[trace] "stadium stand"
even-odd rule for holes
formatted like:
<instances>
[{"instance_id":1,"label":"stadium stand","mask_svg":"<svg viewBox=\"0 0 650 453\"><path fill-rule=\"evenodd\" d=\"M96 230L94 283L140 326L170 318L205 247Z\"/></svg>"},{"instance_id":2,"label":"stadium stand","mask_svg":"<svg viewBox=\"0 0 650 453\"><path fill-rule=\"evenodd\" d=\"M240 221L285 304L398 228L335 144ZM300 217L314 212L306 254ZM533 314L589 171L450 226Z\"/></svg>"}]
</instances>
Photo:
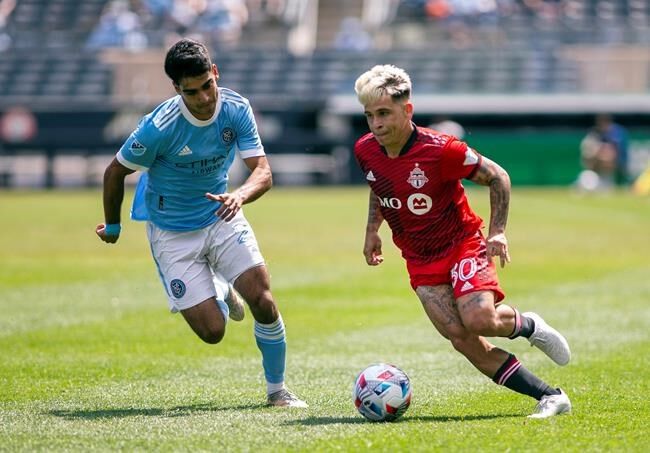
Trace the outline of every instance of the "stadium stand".
<instances>
[{"instance_id":1,"label":"stadium stand","mask_svg":"<svg viewBox=\"0 0 650 453\"><path fill-rule=\"evenodd\" d=\"M349 89L351 80L362 70L378 62L389 62L403 67L411 73L418 88L426 92L497 93L519 92L538 93L580 91L578 63L558 53L558 45L600 45L641 44L650 42L650 22L647 2L638 0L576 0L564 2L542 2L548 9L533 10L524 6L527 2L483 2L494 6L493 10L435 17L426 8L431 2L413 0L400 2L389 23L371 30L379 42L373 49L362 51L334 49L335 32L346 17L363 15L362 2L319 1L319 22L316 47L308 56L294 56L285 43L292 24L278 20L260 19L246 21L240 43L229 46L214 42L225 83L253 98L264 98L282 93L283 97L321 102L334 92ZM140 46L161 48L180 29L193 30L188 26L183 28L162 10L155 10L152 4L169 4L174 2L104 0L25 0L17 2L5 25L12 42L0 61L0 96L7 98L65 99L69 102L105 101L111 91L111 67L101 60L102 48L128 47L124 41L88 43L99 25L116 15L116 3L126 12L141 17L139 33L146 35ZM461 43L457 41L455 29L462 25L471 36ZM446 1L448 10L457 2Z\"/></svg>"},{"instance_id":2,"label":"stadium stand","mask_svg":"<svg viewBox=\"0 0 650 453\"><path fill-rule=\"evenodd\" d=\"M52 118L70 115L72 123L84 125L67 149L77 147L89 155L115 148L120 138L101 139L95 146L90 142L106 135L106 122L124 109L145 111L166 95L170 87L157 66L168 44L182 35L196 35L210 42L222 75L221 83L244 94L267 119L281 124L280 133L265 142L270 152L310 153L323 154L340 144L319 130L318 121L329 102L337 96L349 96L356 76L375 64L393 63L411 73L417 95L444 96L494 95L497 101L515 95L546 95L623 93L647 96L650 91L649 75L650 9L647 0L240 0L20 0L0 0L0 113L16 105L28 106L38 115L39 133L31 143L0 143L0 153L11 154L48 147L51 159L62 146L62 124L51 125ZM345 47L354 38L355 28L347 30L346 42L337 40L346 24L354 24L364 45ZM340 168L336 160L328 160L328 168ZM313 169L323 161L306 158L304 162L315 162ZM585 113L601 104L586 104ZM131 90L150 90L138 97ZM57 179L49 173L45 185ZM158 85L149 82L158 76Z\"/></svg>"}]
</instances>

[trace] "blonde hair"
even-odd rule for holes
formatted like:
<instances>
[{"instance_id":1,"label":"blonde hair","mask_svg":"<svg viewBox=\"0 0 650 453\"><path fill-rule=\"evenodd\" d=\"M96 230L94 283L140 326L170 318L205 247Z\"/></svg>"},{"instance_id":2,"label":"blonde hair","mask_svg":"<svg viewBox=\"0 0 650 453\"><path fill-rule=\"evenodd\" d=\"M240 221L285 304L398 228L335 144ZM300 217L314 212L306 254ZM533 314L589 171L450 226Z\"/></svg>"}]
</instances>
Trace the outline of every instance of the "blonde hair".
<instances>
[{"instance_id":1,"label":"blonde hair","mask_svg":"<svg viewBox=\"0 0 650 453\"><path fill-rule=\"evenodd\" d=\"M408 74L404 70L393 65L378 65L359 76L355 83L355 91L359 101L363 106L376 101L385 95L389 95L394 101L410 99L411 91L411 80Z\"/></svg>"}]
</instances>

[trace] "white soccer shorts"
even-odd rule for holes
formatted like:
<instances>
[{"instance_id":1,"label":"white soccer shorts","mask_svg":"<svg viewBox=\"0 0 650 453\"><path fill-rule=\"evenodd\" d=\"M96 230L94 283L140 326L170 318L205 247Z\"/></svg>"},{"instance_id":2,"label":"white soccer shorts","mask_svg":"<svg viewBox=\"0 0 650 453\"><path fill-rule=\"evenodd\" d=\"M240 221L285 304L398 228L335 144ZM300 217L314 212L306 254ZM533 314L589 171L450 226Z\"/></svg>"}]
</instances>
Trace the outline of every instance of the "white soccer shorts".
<instances>
[{"instance_id":1,"label":"white soccer shorts","mask_svg":"<svg viewBox=\"0 0 650 453\"><path fill-rule=\"evenodd\" d=\"M170 311L174 313L194 306L211 297L224 298L227 285L223 280L232 282L248 269L265 264L250 224L241 211L229 222L220 220L203 229L189 232L173 232L160 229L151 222L147 223L147 232L154 260L157 266L160 277L168 296Z\"/></svg>"}]
</instances>

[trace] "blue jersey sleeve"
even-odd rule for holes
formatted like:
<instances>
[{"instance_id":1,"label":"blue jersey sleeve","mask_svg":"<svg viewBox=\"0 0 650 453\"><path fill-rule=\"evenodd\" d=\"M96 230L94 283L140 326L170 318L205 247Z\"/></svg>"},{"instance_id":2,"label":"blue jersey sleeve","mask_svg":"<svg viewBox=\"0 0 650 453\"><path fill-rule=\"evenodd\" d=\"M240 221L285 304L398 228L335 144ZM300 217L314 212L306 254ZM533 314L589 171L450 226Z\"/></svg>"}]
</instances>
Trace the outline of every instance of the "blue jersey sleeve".
<instances>
[{"instance_id":1,"label":"blue jersey sleeve","mask_svg":"<svg viewBox=\"0 0 650 453\"><path fill-rule=\"evenodd\" d=\"M118 161L124 166L133 170L143 171L150 168L159 152L160 144L161 134L157 127L152 122L150 117L144 117L141 121L136 130L130 135L122 146L117 155Z\"/></svg>"},{"instance_id":2,"label":"blue jersey sleeve","mask_svg":"<svg viewBox=\"0 0 650 453\"><path fill-rule=\"evenodd\" d=\"M236 126L239 132L237 135L237 146L241 154L242 158L252 157L264 155L264 152L260 137L258 133L256 122L250 104L246 102L245 107L240 110L236 120Z\"/></svg>"}]
</instances>

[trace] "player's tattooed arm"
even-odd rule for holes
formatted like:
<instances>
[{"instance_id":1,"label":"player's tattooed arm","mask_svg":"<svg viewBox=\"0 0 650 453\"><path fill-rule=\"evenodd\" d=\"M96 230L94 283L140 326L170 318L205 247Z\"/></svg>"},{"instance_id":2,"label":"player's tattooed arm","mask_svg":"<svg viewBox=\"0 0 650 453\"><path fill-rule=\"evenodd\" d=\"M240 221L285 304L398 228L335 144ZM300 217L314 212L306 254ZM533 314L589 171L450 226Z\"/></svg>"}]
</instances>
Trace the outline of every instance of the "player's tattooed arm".
<instances>
[{"instance_id":1,"label":"player's tattooed arm","mask_svg":"<svg viewBox=\"0 0 650 453\"><path fill-rule=\"evenodd\" d=\"M486 240L488 257L499 256L502 268L506 263L511 261L508 249L508 244L505 233L508 216L511 187L510 179L508 173L500 166L489 159L483 157L475 174L470 179L480 185L488 186L490 190L490 200L491 210L488 236Z\"/></svg>"},{"instance_id":2,"label":"player's tattooed arm","mask_svg":"<svg viewBox=\"0 0 650 453\"><path fill-rule=\"evenodd\" d=\"M471 180L478 184L489 187L490 191L491 219L490 217L490 235L497 234L505 232L508 216L511 185L508 173L499 165L487 158L482 157L480 165Z\"/></svg>"},{"instance_id":3,"label":"player's tattooed arm","mask_svg":"<svg viewBox=\"0 0 650 453\"><path fill-rule=\"evenodd\" d=\"M381 264L383 261L382 248L382 242L378 231L383 220L383 216L381 214L379 200L372 190L370 192L369 201L368 220L366 230L363 252L365 258L368 265L375 266Z\"/></svg>"},{"instance_id":4,"label":"player's tattooed arm","mask_svg":"<svg viewBox=\"0 0 650 453\"><path fill-rule=\"evenodd\" d=\"M367 231L371 231L376 232L378 231L383 221L383 217L380 210L380 204L379 199L372 190L370 190L369 199L368 215L367 224Z\"/></svg>"}]
</instances>

